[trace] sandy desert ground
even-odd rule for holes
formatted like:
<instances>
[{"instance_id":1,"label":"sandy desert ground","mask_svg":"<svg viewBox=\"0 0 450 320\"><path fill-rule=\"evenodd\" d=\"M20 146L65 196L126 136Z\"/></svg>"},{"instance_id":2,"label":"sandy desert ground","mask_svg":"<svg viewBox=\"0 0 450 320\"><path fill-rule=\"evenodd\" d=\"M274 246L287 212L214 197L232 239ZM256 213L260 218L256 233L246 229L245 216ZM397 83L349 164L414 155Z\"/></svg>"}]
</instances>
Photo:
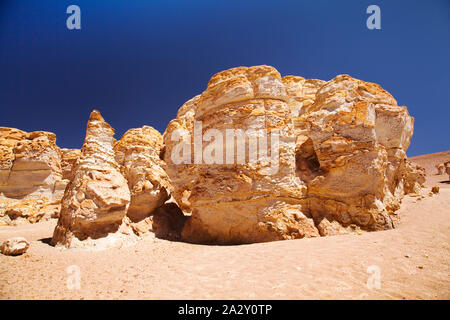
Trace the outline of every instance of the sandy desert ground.
<instances>
[{"instance_id":1,"label":"sandy desert ground","mask_svg":"<svg viewBox=\"0 0 450 320\"><path fill-rule=\"evenodd\" d=\"M434 164L450 159L450 151L411 158L428 170L427 188L423 190L424 198L406 196L398 213L402 219L397 228L393 230L353 235L286 241L236 246L208 246L166 241L148 236L133 246L102 251L89 251L56 249L47 243L57 221L49 221L36 224L14 227L0 227L0 241L13 236L25 236L31 243L31 247L25 254L15 257L0 255L0 299L7 299L450 299L450 221L450 183L447 175L436 176ZM66 284L73 279L71 265L80 270L80 289L72 288ZM439 185L440 191L439 195L429 196L430 186ZM380 280L377 288L377 274Z\"/></svg>"}]
</instances>

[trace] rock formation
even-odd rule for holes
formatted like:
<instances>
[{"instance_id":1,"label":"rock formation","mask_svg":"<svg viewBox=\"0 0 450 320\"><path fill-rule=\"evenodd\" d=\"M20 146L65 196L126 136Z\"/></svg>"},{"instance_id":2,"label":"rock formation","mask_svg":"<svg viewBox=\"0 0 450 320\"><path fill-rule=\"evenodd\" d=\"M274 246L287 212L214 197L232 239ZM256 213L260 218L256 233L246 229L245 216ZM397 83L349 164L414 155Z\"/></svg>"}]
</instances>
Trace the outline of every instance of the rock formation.
<instances>
[{"instance_id":1,"label":"rock formation","mask_svg":"<svg viewBox=\"0 0 450 320\"><path fill-rule=\"evenodd\" d=\"M445 170L445 165L441 163L439 164L437 164L436 167L437 171L436 175L440 175L444 174Z\"/></svg>"},{"instance_id":2,"label":"rock formation","mask_svg":"<svg viewBox=\"0 0 450 320\"><path fill-rule=\"evenodd\" d=\"M300 145L298 158L304 159L313 157L314 161L305 160L313 174L312 180L310 171L304 179L308 180L308 208L321 234L326 235L343 232L354 225L367 230L377 230L393 228L392 214L398 209L404 193L403 183L406 172L406 150L409 145L413 130L413 118L409 116L406 107L399 107L393 97L378 85L355 79L347 75L340 75L325 84L317 91L314 103L306 108L303 118L305 144L312 143L314 151L303 151ZM338 230L329 232L327 226L335 221Z\"/></svg>"},{"instance_id":3,"label":"rock formation","mask_svg":"<svg viewBox=\"0 0 450 320\"><path fill-rule=\"evenodd\" d=\"M175 120L171 121L164 135L166 147L165 159L168 172L174 186L174 197L184 210L193 212L183 230L182 236L186 241L206 243L245 243L320 236L310 216L306 215L303 206L306 195L306 187L296 175L294 126L290 118L291 111L288 105L291 101L279 73L271 67L263 66L247 68L243 67L227 70L212 77L205 92L184 105ZM226 145L231 145L233 150L234 141L238 144L244 145L245 159L239 163L237 149L230 163L224 160L232 153L227 153ZM216 140L226 138L228 129L253 129L247 136L236 131L236 136L224 142ZM187 157L191 163L178 163L177 156L181 145L187 146ZM211 141L211 137L204 138L208 131L214 133L214 143L204 143L200 147L194 143L195 138ZM266 140L267 147L266 154L250 149L257 143ZM213 157L214 162L210 164L211 144L221 142ZM279 140L272 144L273 133L279 133ZM257 159L250 160L250 152L257 153ZM196 133L195 123L201 123L201 127ZM204 161L196 159L199 155L205 157Z\"/></svg>"},{"instance_id":4,"label":"rock formation","mask_svg":"<svg viewBox=\"0 0 450 320\"><path fill-rule=\"evenodd\" d=\"M138 237L152 231L157 237L178 240L185 221L183 213L174 202L169 201L172 188L169 178L165 171L165 164L160 157L163 150L162 134L148 126L128 130L118 142L113 139L114 131L104 120L98 111L93 110L88 122L85 141L80 153L76 150L63 150L63 168L68 167L75 161L70 172L64 174L71 179L63 197L60 217L52 239L53 244L68 247L88 247L95 246L99 248L118 246L135 241Z\"/></svg>"},{"instance_id":5,"label":"rock formation","mask_svg":"<svg viewBox=\"0 0 450 320\"><path fill-rule=\"evenodd\" d=\"M5 225L17 225L29 223L35 223L40 221L58 217L61 205L59 200L55 202L44 197L45 198L35 198L18 200L5 198L0 199L0 226Z\"/></svg>"},{"instance_id":6,"label":"rock formation","mask_svg":"<svg viewBox=\"0 0 450 320\"><path fill-rule=\"evenodd\" d=\"M60 149L55 145L56 137L54 133L41 131L27 133L17 129L0 127L0 224L15 224L19 221L37 222L45 217L54 216L59 210L59 204L68 181L63 179L60 163L61 159Z\"/></svg>"},{"instance_id":7,"label":"rock formation","mask_svg":"<svg viewBox=\"0 0 450 320\"><path fill-rule=\"evenodd\" d=\"M392 228L396 219L395 213L404 194L416 190L423 182L424 172L406 161L406 153L413 131L413 120L405 107L398 106L394 98L378 85L355 79L347 75L338 76L330 81L310 80L294 76L282 77L273 67L258 66L249 68L241 67L223 71L213 76L204 92L183 105L174 120L170 122L164 136L166 148L164 159L174 188L173 196L184 211L192 213L183 229L183 237L186 241L205 243L243 243L330 235L363 230L380 230ZM280 131L278 171L268 174L265 170L270 162L270 157L255 162L249 161L230 163L217 161L225 157L228 140L222 150L214 145L216 140L226 137L226 129L261 130L267 133ZM200 157L209 156L209 163L202 162ZM251 137L244 137L241 142L252 142ZM247 145L246 161L252 152Z\"/></svg>"},{"instance_id":8,"label":"rock formation","mask_svg":"<svg viewBox=\"0 0 450 320\"><path fill-rule=\"evenodd\" d=\"M71 180L72 176L71 178L72 169L81 154L81 150L79 149L68 149L64 148L62 149L61 150L61 163L62 175L63 179Z\"/></svg>"},{"instance_id":9,"label":"rock formation","mask_svg":"<svg viewBox=\"0 0 450 320\"><path fill-rule=\"evenodd\" d=\"M426 173L424 168L417 164L413 163L409 161L406 161L406 166L404 174L403 182L404 186L404 194L419 194L422 187L424 187Z\"/></svg>"},{"instance_id":10,"label":"rock formation","mask_svg":"<svg viewBox=\"0 0 450 320\"><path fill-rule=\"evenodd\" d=\"M150 232L162 238L200 243L236 244L332 235L394 228L398 218L395 213L406 193L419 193L425 179L425 169L408 161L406 155L413 131L414 120L404 106L399 106L394 98L379 85L340 75L329 81L292 76L282 77L275 68L267 66L230 68L213 76L204 92L183 104L163 135L149 126L128 130L118 142L113 138L114 131L104 120L98 111L93 111L87 124L86 137L82 149L59 149L55 143L55 135L48 132L27 133L16 129L0 128L0 224L13 224L21 219L34 222L45 216L57 216L61 198L61 209L52 240L53 244L68 247L101 247L120 246ZM450 175L450 163L445 163L446 170Z\"/></svg>"},{"instance_id":11,"label":"rock formation","mask_svg":"<svg viewBox=\"0 0 450 320\"><path fill-rule=\"evenodd\" d=\"M131 195L131 199L127 214L131 221L131 225L136 234L141 235L149 231L155 232L155 227L153 214L156 209L160 207L170 198L171 188L171 184L165 170L165 163L161 160L160 156L163 149L163 140L161 134L154 128L147 126L141 128L128 130L119 141L115 143L114 148L116 161L121 167L121 171L123 175L127 180ZM178 209L181 220L184 215Z\"/></svg>"},{"instance_id":12,"label":"rock formation","mask_svg":"<svg viewBox=\"0 0 450 320\"><path fill-rule=\"evenodd\" d=\"M182 105L178 111L177 118L170 122L164 134L164 141L165 149L162 155L165 162L169 167L172 184L178 186L171 191L179 206L185 213L190 214L192 209L188 199L193 188L198 167L192 164L178 161L175 164L171 159L172 155L176 156L179 151L176 146L181 145L187 147L186 157L192 160L195 151L191 148L192 144L192 136L194 125L194 120L196 105L200 97L200 94ZM172 138L180 142L172 142Z\"/></svg>"},{"instance_id":13,"label":"rock formation","mask_svg":"<svg viewBox=\"0 0 450 320\"><path fill-rule=\"evenodd\" d=\"M68 247L83 247L87 245L110 246L122 245L124 238L132 233L127 222L126 215L130 200L130 193L127 182L121 173L120 168L116 161L113 149L114 139L114 130L104 120L98 111L94 110L91 114L87 125L86 136L80 155L72 170L70 182L65 191L60 216L52 240L53 245L62 245ZM105 241L95 241L106 237Z\"/></svg>"}]
</instances>

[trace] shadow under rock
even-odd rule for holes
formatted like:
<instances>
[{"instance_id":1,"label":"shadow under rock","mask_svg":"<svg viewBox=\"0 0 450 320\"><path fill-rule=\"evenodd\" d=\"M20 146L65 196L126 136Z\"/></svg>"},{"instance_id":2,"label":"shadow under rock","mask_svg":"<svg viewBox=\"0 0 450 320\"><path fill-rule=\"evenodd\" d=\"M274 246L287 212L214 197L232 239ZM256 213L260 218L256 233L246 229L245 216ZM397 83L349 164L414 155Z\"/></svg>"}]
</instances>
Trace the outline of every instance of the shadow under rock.
<instances>
[{"instance_id":1,"label":"shadow under rock","mask_svg":"<svg viewBox=\"0 0 450 320\"><path fill-rule=\"evenodd\" d=\"M53 245L51 243L52 238L50 236L49 238L45 238L39 239L37 240L43 243L53 247Z\"/></svg>"},{"instance_id":2,"label":"shadow under rock","mask_svg":"<svg viewBox=\"0 0 450 320\"><path fill-rule=\"evenodd\" d=\"M152 217L153 215L154 232L156 237L161 239L180 242L184 242L181 238L181 233L185 223L188 217L184 215L180 208L174 203L166 203L154 211Z\"/></svg>"}]
</instances>

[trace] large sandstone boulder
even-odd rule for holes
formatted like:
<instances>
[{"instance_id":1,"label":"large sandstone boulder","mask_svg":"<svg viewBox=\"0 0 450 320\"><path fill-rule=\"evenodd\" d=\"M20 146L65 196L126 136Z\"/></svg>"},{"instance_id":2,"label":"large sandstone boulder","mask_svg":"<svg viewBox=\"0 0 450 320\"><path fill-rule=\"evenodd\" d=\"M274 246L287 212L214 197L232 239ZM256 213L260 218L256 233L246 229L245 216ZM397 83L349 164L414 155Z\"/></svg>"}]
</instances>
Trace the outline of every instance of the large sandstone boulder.
<instances>
[{"instance_id":1,"label":"large sandstone boulder","mask_svg":"<svg viewBox=\"0 0 450 320\"><path fill-rule=\"evenodd\" d=\"M54 210L59 211L58 207L68 181L63 178L61 167L61 153L56 144L56 135L50 132L38 131L28 133L18 129L0 127L0 224L15 224L19 221L36 222L46 217L54 215Z\"/></svg>"},{"instance_id":2,"label":"large sandstone boulder","mask_svg":"<svg viewBox=\"0 0 450 320\"><path fill-rule=\"evenodd\" d=\"M61 198L66 182L62 181L62 174L60 164L61 158L59 149L56 145L56 137L54 133L41 131L27 133L18 129L6 128L0 128L0 193L3 193L5 197L16 199L44 197L45 196L56 200Z\"/></svg>"},{"instance_id":3,"label":"large sandstone boulder","mask_svg":"<svg viewBox=\"0 0 450 320\"><path fill-rule=\"evenodd\" d=\"M165 162L168 166L168 171L170 174L171 182L177 186L173 188L172 195L176 200L181 209L186 213L190 214L192 210L189 198L191 191L194 187L195 179L197 172L198 166L192 165L192 161L194 152L192 145L193 139L191 135L194 129L194 120L196 105L200 97L199 94L182 105L178 111L176 119L170 121L163 138L165 147L162 155ZM180 152L180 147L186 147L187 151L185 155L186 159L190 159L191 161L180 161L178 155ZM179 141L179 143L171 141L174 139ZM176 162L171 159L173 154Z\"/></svg>"},{"instance_id":4,"label":"large sandstone boulder","mask_svg":"<svg viewBox=\"0 0 450 320\"><path fill-rule=\"evenodd\" d=\"M274 68L265 66L235 68L221 72L212 77L206 90L183 105L174 120L170 122L164 136L167 171L174 187L173 196L184 212L191 214L181 234L186 241L205 243L244 243L329 235L365 230L382 230L394 227L395 215L404 194L421 187L423 177L420 168L412 168L405 158L413 130L413 120L405 107L398 106L394 98L378 85L358 80L346 75L338 76L330 81L310 80L294 76L281 77ZM268 135L279 131L279 141L267 144L266 154L249 146L258 145L256 137ZM235 153L234 162L227 162L228 149L238 153L239 143L245 144L245 157L239 161ZM250 135L238 136L230 141L226 139L228 129L250 130ZM251 156L257 153L257 160Z\"/></svg>"},{"instance_id":5,"label":"large sandstone boulder","mask_svg":"<svg viewBox=\"0 0 450 320\"><path fill-rule=\"evenodd\" d=\"M65 191L60 216L52 240L53 245L62 245L67 247L102 246L121 246L131 231L127 222L126 215L130 200L130 193L126 179L124 178L116 161L113 149L114 139L114 130L104 120L99 112L95 110L91 113L87 126L86 137L81 151L81 155L72 169L71 180Z\"/></svg>"},{"instance_id":6,"label":"large sandstone boulder","mask_svg":"<svg viewBox=\"0 0 450 320\"><path fill-rule=\"evenodd\" d=\"M347 75L340 75L328 82L317 91L315 102L306 109L303 119L306 130L304 132L305 144L313 147L305 151L300 148L298 158L311 159L309 169L314 174L312 178L299 172L300 177L307 182L309 210L322 235L330 234L321 226L337 221L342 228L357 226L367 230L377 230L393 228L392 214L399 208L400 201L404 194L404 180L406 172L406 150L409 145L413 130L413 118L409 116L406 107L400 107L392 96L378 85L355 79Z\"/></svg>"},{"instance_id":7,"label":"large sandstone boulder","mask_svg":"<svg viewBox=\"0 0 450 320\"><path fill-rule=\"evenodd\" d=\"M379 85L340 75L329 81L292 76L282 77L275 68L267 66L235 68L218 73L211 78L205 91L183 104L163 135L149 126L128 130L118 142L113 138L114 131L104 120L98 111L93 111L87 124L86 137L82 149L58 149L55 135L48 132L27 133L16 129L0 128L0 224L16 224L21 221L37 222L45 217L56 216L62 206L52 240L53 244L68 247L100 247L121 246L150 231L162 238L200 243L235 244L322 236L393 228L398 218L395 213L406 193L419 193L425 179L425 169L408 161L406 155L413 131L414 120L404 106L399 106L394 98Z\"/></svg>"},{"instance_id":8,"label":"large sandstone boulder","mask_svg":"<svg viewBox=\"0 0 450 320\"><path fill-rule=\"evenodd\" d=\"M304 214L303 205L306 194L306 187L296 175L295 160L295 141L294 128L290 117L291 111L288 104L290 100L280 75L274 68L265 66L247 68L243 67L227 70L212 77L205 92L191 100L181 108L177 118L170 123L164 135L164 141L166 145L165 159L168 173L174 185L174 197L183 209L193 213L184 226L182 235L185 240L193 242L210 243L245 243L318 236L318 232L311 218ZM259 143L266 144L265 154L252 148ZM228 136L230 128L249 132L234 131L235 136ZM246 156L239 153L240 149L233 147L235 140Z\"/></svg>"}]
</instances>

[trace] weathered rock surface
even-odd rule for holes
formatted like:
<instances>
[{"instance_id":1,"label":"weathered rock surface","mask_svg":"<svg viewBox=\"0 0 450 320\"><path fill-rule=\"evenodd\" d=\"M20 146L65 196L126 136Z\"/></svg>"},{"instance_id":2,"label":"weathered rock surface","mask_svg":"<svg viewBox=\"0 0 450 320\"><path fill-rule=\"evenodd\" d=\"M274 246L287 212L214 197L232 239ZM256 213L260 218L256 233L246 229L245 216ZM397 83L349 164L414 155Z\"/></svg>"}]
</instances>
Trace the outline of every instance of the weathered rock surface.
<instances>
[{"instance_id":1,"label":"weathered rock surface","mask_svg":"<svg viewBox=\"0 0 450 320\"><path fill-rule=\"evenodd\" d=\"M289 98L289 107L291 111L291 117L297 117L303 113L308 107L314 103L316 93L319 88L326 83L326 81L315 79L306 79L302 77L298 76L284 76L282 80Z\"/></svg>"},{"instance_id":2,"label":"weathered rock surface","mask_svg":"<svg viewBox=\"0 0 450 320\"><path fill-rule=\"evenodd\" d=\"M115 143L114 148L116 161L121 167L121 171L123 175L127 180L131 195L131 200L128 208L127 215L130 218L132 227L138 235L142 235L146 230L153 231L152 226L153 220L152 215L155 210L163 205L170 197L171 189L171 184L165 170L165 163L160 159L160 155L163 150L163 140L161 134L156 130L149 126L145 126L141 128L128 130L119 141Z\"/></svg>"},{"instance_id":3,"label":"weathered rock surface","mask_svg":"<svg viewBox=\"0 0 450 320\"><path fill-rule=\"evenodd\" d=\"M435 174L440 175L444 174L445 170L445 165L441 163L436 165L437 173Z\"/></svg>"},{"instance_id":4,"label":"weathered rock surface","mask_svg":"<svg viewBox=\"0 0 450 320\"><path fill-rule=\"evenodd\" d=\"M243 67L227 70L212 77L205 92L189 101L182 107L177 119L171 121L164 135L166 147L165 159L168 172L175 189L173 196L183 209L193 213L184 226L182 235L185 240L193 242L212 243L244 243L319 236L311 218L303 213L303 199L306 195L306 187L296 175L295 160L295 138L293 124L290 120L289 97L280 75L274 68L265 66L248 68ZM245 145L245 152L249 158L249 138L254 142L265 134L267 139L271 141L273 132L279 131L280 139L273 145L279 145L279 154L267 142L267 154L257 153L259 160L227 164L225 160L226 150L220 155L219 148L211 153L211 145L227 135L227 129L241 129L246 130L250 128L254 130L249 136L237 136L236 141ZM200 147L194 143L194 136L207 132L210 128L215 132L214 143L204 143ZM187 157L191 159L191 164L177 163L177 155L180 151L180 140L186 146ZM202 128L196 133L195 121L201 122ZM198 155L202 155L205 161L196 164ZM180 139L180 130L185 130L186 135ZM237 161L238 151L234 157Z\"/></svg>"},{"instance_id":5,"label":"weathered rock surface","mask_svg":"<svg viewBox=\"0 0 450 320\"><path fill-rule=\"evenodd\" d=\"M314 176L302 178L308 180L308 192L309 208L322 235L331 234L320 229L322 221L337 221L344 229L353 224L367 230L377 230L393 228L392 214L399 208L400 202L405 192L404 183L406 176L406 150L409 145L413 130L413 118L409 116L406 107L400 107L392 96L378 85L355 79L347 75L340 75L328 82L317 91L315 102L304 111L304 134L307 144L310 139L314 149L306 152L307 163ZM305 158L304 153L300 148L300 158Z\"/></svg>"},{"instance_id":6,"label":"weathered rock surface","mask_svg":"<svg viewBox=\"0 0 450 320\"><path fill-rule=\"evenodd\" d=\"M0 224L14 224L20 221L36 222L53 214L59 204L68 181L63 179L62 172L60 165L61 159L60 149L56 145L56 137L53 133L41 131L27 133L17 129L0 127ZM22 218L15 221L18 217Z\"/></svg>"},{"instance_id":7,"label":"weathered rock surface","mask_svg":"<svg viewBox=\"0 0 450 320\"><path fill-rule=\"evenodd\" d=\"M10 238L4 241L0 246L0 252L5 255L19 255L25 253L28 249L30 245L30 244L25 238L21 237L13 237L15 238Z\"/></svg>"},{"instance_id":8,"label":"weathered rock surface","mask_svg":"<svg viewBox=\"0 0 450 320\"><path fill-rule=\"evenodd\" d=\"M409 161L406 161L406 168L403 179L404 189L404 194L416 194L420 193L421 188L424 187L426 173L424 168L417 164L413 163Z\"/></svg>"},{"instance_id":9,"label":"weathered rock surface","mask_svg":"<svg viewBox=\"0 0 450 320\"><path fill-rule=\"evenodd\" d=\"M396 100L378 85L358 80L346 75L338 76L330 81L310 80L294 76L281 77L274 68L266 66L232 68L214 75L203 93L184 104L180 109L176 119L171 121L164 135L166 150L164 158L174 188L173 196L184 211L192 213L184 227L182 235L186 241L205 243L244 243L329 235L365 230L380 230L392 228L396 219L395 214L405 193L414 192L423 182L423 171L406 161L406 153L413 131L413 120L405 107L398 106ZM226 129L261 129L267 133L280 130L278 171L270 174L266 172L270 157L264 161L227 164L216 162L227 153L214 147L215 139L226 137ZM208 156L209 163L200 160L199 155ZM205 139L209 129L217 130ZM197 142L203 138L203 145ZM202 128L196 127L200 121Z\"/></svg>"},{"instance_id":10,"label":"weathered rock surface","mask_svg":"<svg viewBox=\"0 0 450 320\"><path fill-rule=\"evenodd\" d=\"M52 240L53 245L62 245L68 247L101 246L118 246L123 244L124 239L132 233L127 221L126 215L130 200L130 193L127 182L121 173L120 168L116 161L113 149L114 139L114 130L104 120L98 111L94 110L91 114L87 126L86 137L81 151L81 155L72 169L71 180L65 191L60 216Z\"/></svg>"},{"instance_id":11,"label":"weathered rock surface","mask_svg":"<svg viewBox=\"0 0 450 320\"><path fill-rule=\"evenodd\" d=\"M0 128L0 224L15 224L25 221L35 222L47 217L57 217L63 193L61 209L52 244L68 247L102 247L120 246L150 232L162 238L200 243L235 244L332 235L394 228L398 218L395 214L405 193L418 194L425 180L425 169L408 161L406 155L412 136L414 120L404 106L398 106L397 101L379 85L340 75L329 81L292 76L282 77L275 68L267 66L230 68L213 76L204 92L183 104L163 135L149 126L128 130L118 142L113 138L114 131L104 120L98 111L93 111L87 125L86 138L82 149L58 149L55 135L48 132L27 133L16 129ZM450 162L445 167L450 176Z\"/></svg>"},{"instance_id":12,"label":"weathered rock surface","mask_svg":"<svg viewBox=\"0 0 450 320\"><path fill-rule=\"evenodd\" d=\"M177 118L170 122L164 134L163 138L165 147L162 155L165 162L169 167L171 182L178 187L172 189L172 194L181 209L186 213L190 214L192 210L191 205L188 199L190 195L191 191L194 187L195 179L197 172L198 166L186 162L188 161L179 161L173 162L172 155L177 159L180 152L178 145L185 146L187 151L185 157L192 160L195 151L191 148L192 144L192 135L194 128L194 119L197 102L200 98L200 94L193 98L182 105L177 114ZM172 142L172 138L180 142Z\"/></svg>"},{"instance_id":13,"label":"weathered rock surface","mask_svg":"<svg viewBox=\"0 0 450 320\"><path fill-rule=\"evenodd\" d=\"M11 226L29 223L34 223L52 218L58 218L61 205L60 202L53 202L47 198L40 198L17 200L4 198L0 200L0 226L5 225L11 225Z\"/></svg>"},{"instance_id":14,"label":"weathered rock surface","mask_svg":"<svg viewBox=\"0 0 450 320\"><path fill-rule=\"evenodd\" d=\"M127 179L129 188L131 192L131 200L127 215L134 221L138 221L146 217L158 207L162 205L169 197L171 187L169 179L164 169L165 163L159 158L163 148L163 143L161 134L156 130L148 126L137 129L130 129L124 135L114 146L115 156L118 163L121 166L123 175Z\"/></svg>"},{"instance_id":15,"label":"weathered rock surface","mask_svg":"<svg viewBox=\"0 0 450 320\"><path fill-rule=\"evenodd\" d=\"M79 149L70 149L62 148L61 151L61 163L62 175L63 179L71 180L72 176L71 175L73 167L78 159L81 155L81 150Z\"/></svg>"},{"instance_id":16,"label":"weathered rock surface","mask_svg":"<svg viewBox=\"0 0 450 320\"><path fill-rule=\"evenodd\" d=\"M27 133L18 129L4 128L0 128L0 192L9 198L17 199L41 197L45 196L49 198L58 199L64 191L65 184L62 180L62 174L60 166L60 151L56 144L56 137L53 133L41 131Z\"/></svg>"}]
</instances>

